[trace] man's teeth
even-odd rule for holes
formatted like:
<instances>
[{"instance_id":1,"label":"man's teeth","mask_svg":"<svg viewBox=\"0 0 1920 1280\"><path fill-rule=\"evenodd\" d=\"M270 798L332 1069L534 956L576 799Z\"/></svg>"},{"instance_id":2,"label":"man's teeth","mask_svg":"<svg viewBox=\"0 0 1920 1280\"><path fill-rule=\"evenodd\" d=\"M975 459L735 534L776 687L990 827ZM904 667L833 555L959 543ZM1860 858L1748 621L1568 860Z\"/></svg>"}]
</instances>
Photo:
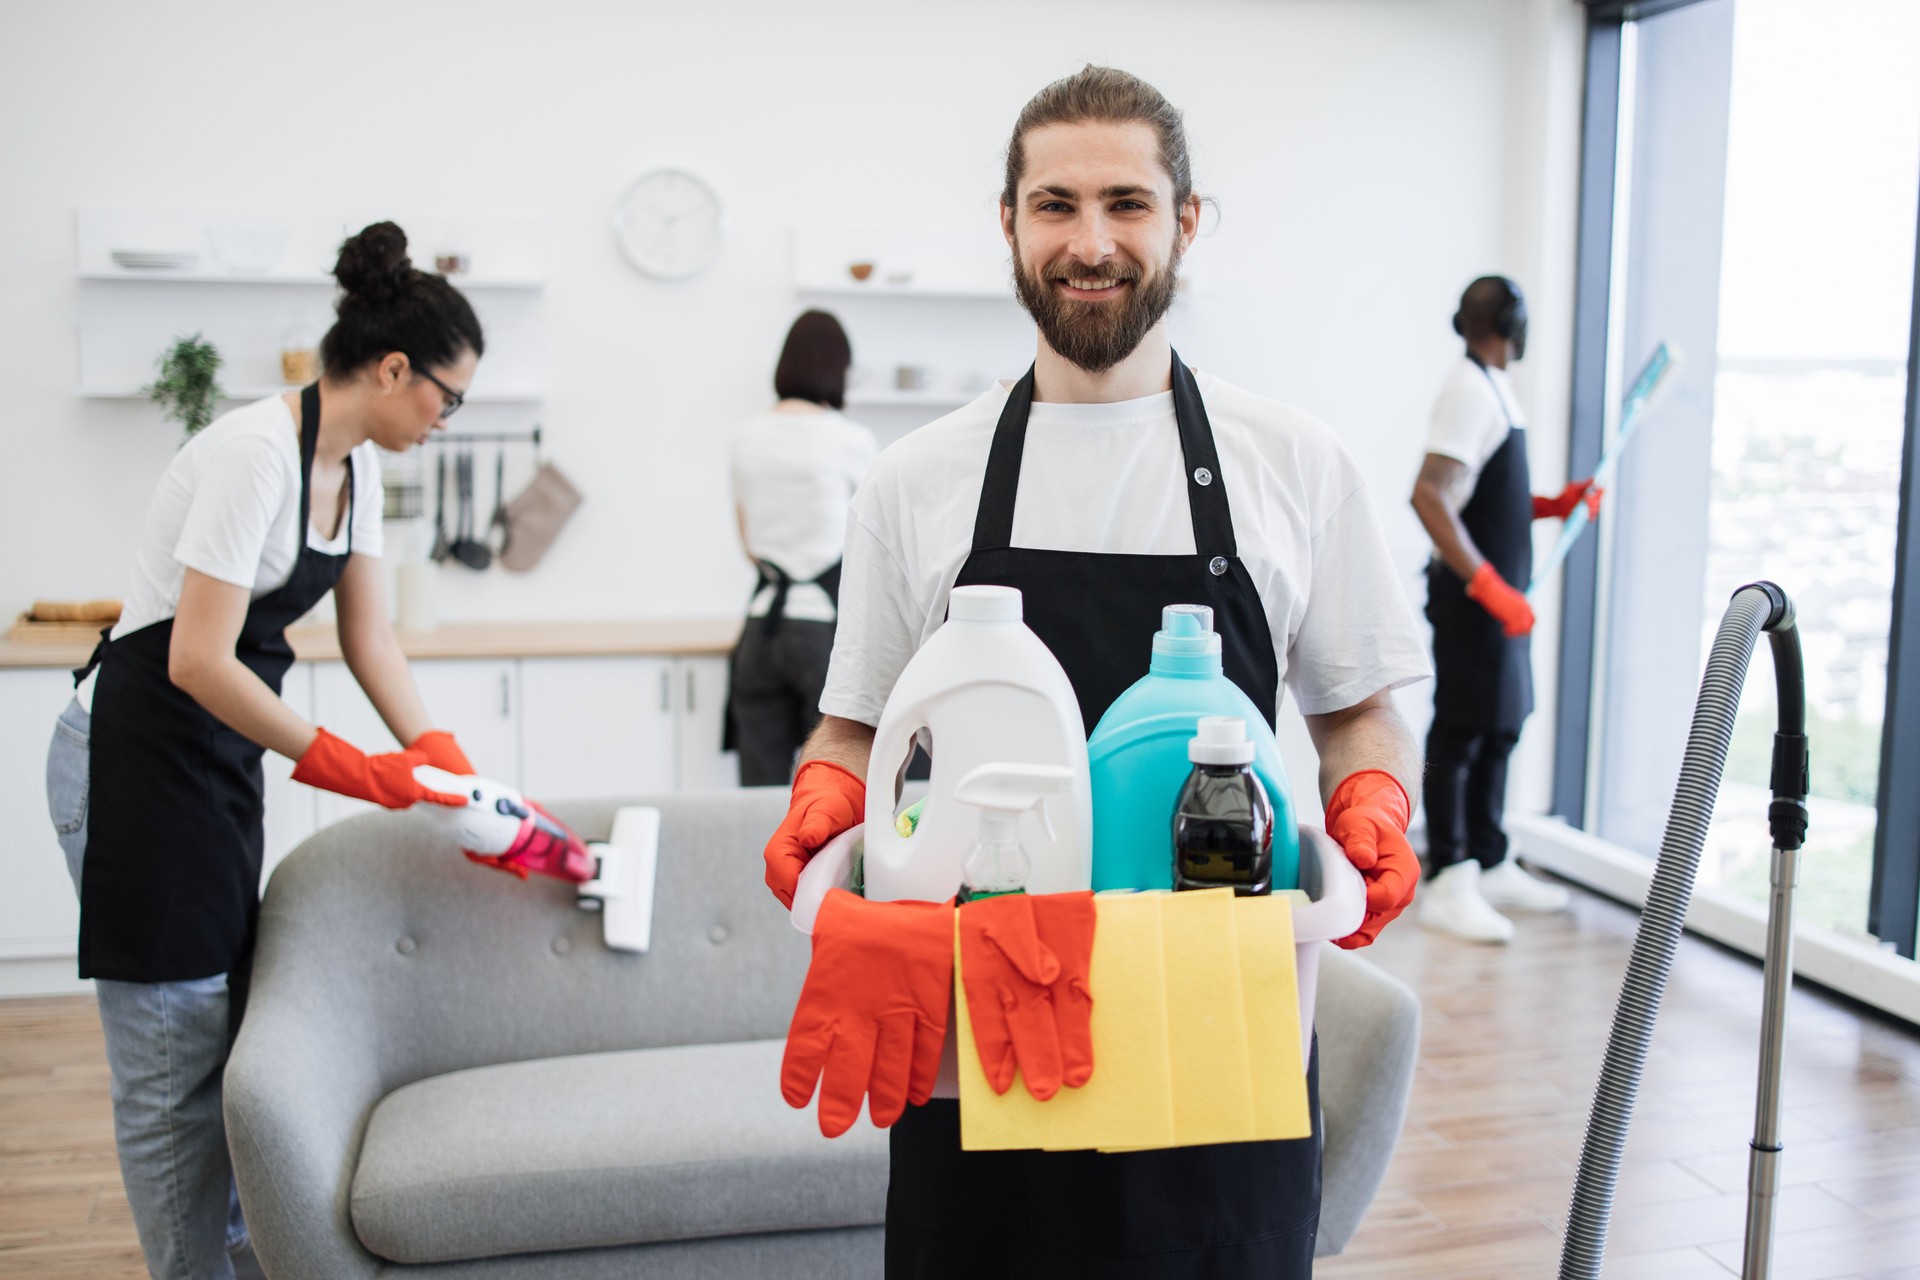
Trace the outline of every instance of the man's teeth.
<instances>
[{"instance_id":1,"label":"man's teeth","mask_svg":"<svg viewBox=\"0 0 1920 1280\"><path fill-rule=\"evenodd\" d=\"M1065 281L1070 287L1080 290L1099 290L1117 286L1125 282L1123 280L1108 278L1069 278Z\"/></svg>"}]
</instances>

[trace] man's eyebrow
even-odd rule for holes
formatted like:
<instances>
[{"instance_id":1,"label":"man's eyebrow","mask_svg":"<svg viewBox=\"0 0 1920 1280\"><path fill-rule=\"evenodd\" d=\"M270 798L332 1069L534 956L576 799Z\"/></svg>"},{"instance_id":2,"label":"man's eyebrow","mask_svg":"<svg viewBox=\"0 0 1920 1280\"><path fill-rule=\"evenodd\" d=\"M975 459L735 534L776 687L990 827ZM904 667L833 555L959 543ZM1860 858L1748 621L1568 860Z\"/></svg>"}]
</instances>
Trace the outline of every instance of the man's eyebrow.
<instances>
[{"instance_id":1,"label":"man's eyebrow","mask_svg":"<svg viewBox=\"0 0 1920 1280\"><path fill-rule=\"evenodd\" d=\"M1099 196L1103 199L1110 199L1151 197L1154 193L1153 188L1140 185L1113 185L1100 189ZM1071 200L1081 198L1075 189L1059 186L1038 186L1028 196L1029 201L1057 198Z\"/></svg>"}]
</instances>

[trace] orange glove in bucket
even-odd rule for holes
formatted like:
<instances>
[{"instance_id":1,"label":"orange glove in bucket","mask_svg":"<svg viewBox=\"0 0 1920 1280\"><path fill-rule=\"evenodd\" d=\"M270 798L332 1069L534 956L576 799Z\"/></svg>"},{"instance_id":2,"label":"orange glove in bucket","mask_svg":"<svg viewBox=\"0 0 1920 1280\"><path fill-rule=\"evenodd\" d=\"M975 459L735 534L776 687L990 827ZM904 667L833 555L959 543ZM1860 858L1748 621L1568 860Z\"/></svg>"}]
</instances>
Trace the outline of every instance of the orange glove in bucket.
<instances>
[{"instance_id":1,"label":"orange glove in bucket","mask_svg":"<svg viewBox=\"0 0 1920 1280\"><path fill-rule=\"evenodd\" d=\"M1401 784L1389 772L1369 770L1350 775L1336 789L1326 809L1326 829L1366 880L1366 913L1359 931L1335 942L1345 950L1371 945L1383 927L1401 913L1412 901L1421 875L1420 865L1405 835L1410 819L1410 802Z\"/></svg>"},{"instance_id":2,"label":"orange glove in bucket","mask_svg":"<svg viewBox=\"0 0 1920 1280\"><path fill-rule=\"evenodd\" d=\"M790 809L764 850L765 882L782 904L791 910L793 894L801 871L819 849L836 836L863 822L866 788L863 781L845 768L824 760L813 760L801 766L793 783Z\"/></svg>"},{"instance_id":3,"label":"orange glove in bucket","mask_svg":"<svg viewBox=\"0 0 1920 1280\"><path fill-rule=\"evenodd\" d=\"M918 1105L930 1099L943 1049L952 994L954 908L952 903L870 902L837 888L824 899L814 926L812 960L788 1035L782 1070L782 1096L794 1108L806 1108L818 1083L820 1132L834 1138L852 1126L866 1097L871 1121L881 1128L895 1123L908 1103Z\"/></svg>"},{"instance_id":4,"label":"orange glove in bucket","mask_svg":"<svg viewBox=\"0 0 1920 1280\"><path fill-rule=\"evenodd\" d=\"M971 1024L987 1080L998 1095L1008 1092L1017 1070L1035 1099L1051 1099L1063 1085L1076 1088L1088 1082L1094 1069L1091 1024L1092 999L1088 981L1096 918L1092 892L1042 895L1008 894L976 900L959 908L961 967Z\"/></svg>"}]
</instances>

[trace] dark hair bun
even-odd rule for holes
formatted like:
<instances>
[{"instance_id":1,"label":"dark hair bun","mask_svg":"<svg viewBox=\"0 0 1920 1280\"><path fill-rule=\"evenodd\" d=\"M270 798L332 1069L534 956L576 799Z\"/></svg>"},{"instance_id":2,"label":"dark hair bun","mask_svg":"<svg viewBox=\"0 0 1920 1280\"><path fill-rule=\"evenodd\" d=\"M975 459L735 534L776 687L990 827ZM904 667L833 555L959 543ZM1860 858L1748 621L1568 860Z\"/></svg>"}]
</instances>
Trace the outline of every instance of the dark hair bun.
<instances>
[{"instance_id":1,"label":"dark hair bun","mask_svg":"<svg viewBox=\"0 0 1920 1280\"><path fill-rule=\"evenodd\" d=\"M407 239L403 230L390 220L368 226L342 243L334 273L335 277L348 294L377 303L389 302L403 292L415 273L407 253Z\"/></svg>"}]
</instances>

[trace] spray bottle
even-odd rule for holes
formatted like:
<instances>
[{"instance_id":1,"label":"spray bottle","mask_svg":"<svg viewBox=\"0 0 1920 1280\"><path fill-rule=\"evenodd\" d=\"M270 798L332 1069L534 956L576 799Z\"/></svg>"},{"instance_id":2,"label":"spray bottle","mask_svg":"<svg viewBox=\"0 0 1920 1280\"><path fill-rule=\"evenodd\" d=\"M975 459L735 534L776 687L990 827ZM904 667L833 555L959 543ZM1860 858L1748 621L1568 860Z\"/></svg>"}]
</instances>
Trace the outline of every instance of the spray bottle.
<instances>
[{"instance_id":1,"label":"spray bottle","mask_svg":"<svg viewBox=\"0 0 1920 1280\"><path fill-rule=\"evenodd\" d=\"M981 809L977 836L963 863L959 902L1027 891L1032 862L1020 842L1019 832L1022 815L1036 807L1049 839L1057 839L1047 805L1048 797L1068 794L1076 776L1074 769L1063 766L995 762L979 766L964 776L954 790L954 799Z\"/></svg>"}]
</instances>

